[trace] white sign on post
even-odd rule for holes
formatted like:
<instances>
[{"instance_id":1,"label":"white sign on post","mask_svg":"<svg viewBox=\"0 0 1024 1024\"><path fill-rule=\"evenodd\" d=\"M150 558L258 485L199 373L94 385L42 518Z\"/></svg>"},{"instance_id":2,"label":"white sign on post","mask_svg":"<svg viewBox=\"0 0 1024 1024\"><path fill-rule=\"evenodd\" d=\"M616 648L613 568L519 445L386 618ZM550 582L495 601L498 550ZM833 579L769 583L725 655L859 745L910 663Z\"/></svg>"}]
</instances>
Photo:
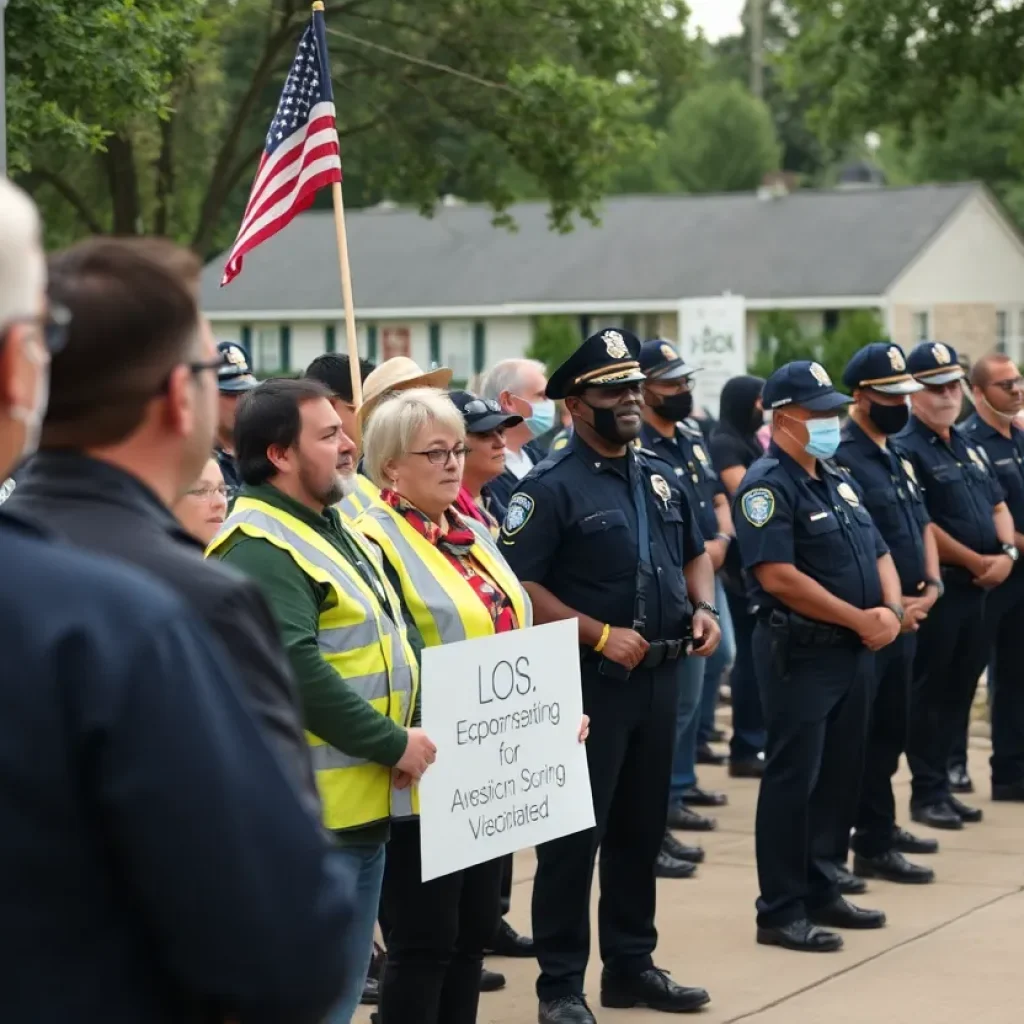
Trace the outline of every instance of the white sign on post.
<instances>
[{"instance_id":1,"label":"white sign on post","mask_svg":"<svg viewBox=\"0 0 1024 1024\"><path fill-rule=\"evenodd\" d=\"M569 620L463 642L426 648L422 657L422 726L438 747L437 759L420 782L422 881L426 881L528 847L593 827L595 822L585 747L577 741L583 712L577 622Z\"/></svg>"},{"instance_id":2,"label":"white sign on post","mask_svg":"<svg viewBox=\"0 0 1024 1024\"><path fill-rule=\"evenodd\" d=\"M681 355L690 366L702 368L695 378L695 408L706 407L716 419L719 415L719 402L722 388L731 377L747 374L746 337L746 314L744 298L736 296L725 296L716 298L681 300L678 306L679 330L678 345Z\"/></svg>"}]
</instances>

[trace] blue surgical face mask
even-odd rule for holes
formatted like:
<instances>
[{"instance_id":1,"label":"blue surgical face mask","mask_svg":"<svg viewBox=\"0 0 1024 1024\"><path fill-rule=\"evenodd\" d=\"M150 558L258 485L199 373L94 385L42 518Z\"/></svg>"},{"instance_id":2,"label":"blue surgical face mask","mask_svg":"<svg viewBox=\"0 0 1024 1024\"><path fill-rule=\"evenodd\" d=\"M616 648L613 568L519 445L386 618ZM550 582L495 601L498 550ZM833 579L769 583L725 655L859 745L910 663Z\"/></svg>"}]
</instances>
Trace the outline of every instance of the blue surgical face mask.
<instances>
[{"instance_id":1,"label":"blue surgical face mask","mask_svg":"<svg viewBox=\"0 0 1024 1024\"><path fill-rule=\"evenodd\" d=\"M534 437L539 437L549 432L554 427L556 411L554 400L549 399L538 403L532 403L532 415L525 420L526 424Z\"/></svg>"},{"instance_id":2,"label":"blue surgical face mask","mask_svg":"<svg viewBox=\"0 0 1024 1024\"><path fill-rule=\"evenodd\" d=\"M808 440L805 446L805 450L808 454L821 459L830 459L838 449L841 440L839 416L834 416L823 419L813 419L805 422L805 426L808 432Z\"/></svg>"}]
</instances>

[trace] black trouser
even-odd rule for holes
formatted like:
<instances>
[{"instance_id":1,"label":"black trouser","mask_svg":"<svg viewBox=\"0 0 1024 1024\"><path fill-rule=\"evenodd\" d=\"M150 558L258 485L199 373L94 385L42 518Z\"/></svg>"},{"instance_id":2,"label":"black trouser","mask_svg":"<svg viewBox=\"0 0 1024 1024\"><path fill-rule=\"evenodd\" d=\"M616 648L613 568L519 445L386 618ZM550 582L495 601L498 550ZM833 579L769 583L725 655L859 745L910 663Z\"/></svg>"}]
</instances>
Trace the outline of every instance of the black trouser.
<instances>
[{"instance_id":1,"label":"black trouser","mask_svg":"<svg viewBox=\"0 0 1024 1024\"><path fill-rule=\"evenodd\" d=\"M765 728L758 682L751 649L752 637L756 619L748 610L748 598L727 591L727 599L733 624L736 654L729 678L732 713L732 736L730 740L730 757L733 762L751 761L757 758L765 746Z\"/></svg>"},{"instance_id":2,"label":"black trouser","mask_svg":"<svg viewBox=\"0 0 1024 1024\"><path fill-rule=\"evenodd\" d=\"M394 823L389 844L382 893L382 915L387 922L387 956L380 984L380 1024L476 1024L483 950L494 934L500 914L501 859L493 860L426 882L421 882L420 833L418 821Z\"/></svg>"},{"instance_id":3,"label":"black trouser","mask_svg":"<svg viewBox=\"0 0 1024 1024\"><path fill-rule=\"evenodd\" d=\"M892 786L892 778L898 769L899 760L905 746L914 651L916 646L916 634L905 634L875 655L874 691L871 706L858 813L852 845L855 852L868 857L881 856L893 847L896 829L895 801Z\"/></svg>"},{"instance_id":4,"label":"black trouser","mask_svg":"<svg viewBox=\"0 0 1024 1024\"><path fill-rule=\"evenodd\" d=\"M595 857L599 846L601 892L598 913L600 952L607 971L625 976L650 969L658 935L654 925L656 897L655 864L664 834L676 723L678 665L672 662L653 670L635 670L625 682L599 675L592 664L582 665L583 709L591 718L587 751L596 827L538 846L532 905L534 940L541 973L536 986L541 1001L581 993L590 950L590 898Z\"/></svg>"},{"instance_id":5,"label":"black trouser","mask_svg":"<svg viewBox=\"0 0 1024 1024\"><path fill-rule=\"evenodd\" d=\"M1004 584L990 592L986 599L985 621L989 631L991 653L988 684L991 693L992 751L990 764L993 784L1002 785L1024 781L1024 566L1018 566Z\"/></svg>"},{"instance_id":6,"label":"black trouser","mask_svg":"<svg viewBox=\"0 0 1024 1024\"><path fill-rule=\"evenodd\" d=\"M503 917L509 913L511 904L511 899L514 865L514 854L509 854L501 859L502 870L501 877L500 904L501 916Z\"/></svg>"},{"instance_id":7,"label":"black trouser","mask_svg":"<svg viewBox=\"0 0 1024 1024\"><path fill-rule=\"evenodd\" d=\"M977 682L988 655L988 641L984 620L986 592L970 583L954 582L947 578L946 591L920 626L914 662L906 748L908 761L913 774L911 806L917 808L944 803L950 796L948 768L953 751L964 735Z\"/></svg>"},{"instance_id":8,"label":"black trouser","mask_svg":"<svg viewBox=\"0 0 1024 1024\"><path fill-rule=\"evenodd\" d=\"M875 658L867 649L852 644L842 647L800 646L782 641L781 635L759 620L753 634L753 650L767 729L765 773L761 781L756 818L756 851L760 892L757 921L761 927L781 927L837 900L836 863L845 858L850 831L856 815L857 781L861 775Z\"/></svg>"}]
</instances>

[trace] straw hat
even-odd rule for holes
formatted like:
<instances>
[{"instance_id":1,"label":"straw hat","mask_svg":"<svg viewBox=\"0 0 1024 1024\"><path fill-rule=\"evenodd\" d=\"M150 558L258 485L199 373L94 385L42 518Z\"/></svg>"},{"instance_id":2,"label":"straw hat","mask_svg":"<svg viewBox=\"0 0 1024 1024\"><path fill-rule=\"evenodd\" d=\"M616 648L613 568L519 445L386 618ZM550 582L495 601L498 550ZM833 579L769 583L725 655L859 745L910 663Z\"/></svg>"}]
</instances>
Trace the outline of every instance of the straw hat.
<instances>
[{"instance_id":1,"label":"straw hat","mask_svg":"<svg viewBox=\"0 0 1024 1024\"><path fill-rule=\"evenodd\" d=\"M447 368L441 368L428 372L423 371L412 359L404 356L396 356L378 365L363 381L363 403L358 410L359 423L365 425L366 418L382 397L391 392L421 387L447 389L452 377L452 371Z\"/></svg>"}]
</instances>

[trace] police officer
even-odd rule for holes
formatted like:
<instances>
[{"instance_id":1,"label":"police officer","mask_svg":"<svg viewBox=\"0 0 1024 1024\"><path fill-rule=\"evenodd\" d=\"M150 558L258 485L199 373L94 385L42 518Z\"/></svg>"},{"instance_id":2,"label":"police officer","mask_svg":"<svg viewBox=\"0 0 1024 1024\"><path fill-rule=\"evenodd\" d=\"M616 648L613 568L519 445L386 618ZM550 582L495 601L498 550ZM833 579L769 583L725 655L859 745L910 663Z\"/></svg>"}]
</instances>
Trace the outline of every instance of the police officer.
<instances>
[{"instance_id":1,"label":"police officer","mask_svg":"<svg viewBox=\"0 0 1024 1024\"><path fill-rule=\"evenodd\" d=\"M1020 672L1024 661L1024 568L1019 560L1007 581L988 595L985 616L991 654L987 684L992 695L992 735L991 778L993 800L1024 801L1024 678ZM1014 523L1015 541L1019 552L1024 544L1024 432L1013 420L1024 406L1024 379L1012 359L1003 353L991 353L978 360L970 374L976 412L963 425L966 436L980 445L1003 488Z\"/></svg>"},{"instance_id":2,"label":"police officer","mask_svg":"<svg viewBox=\"0 0 1024 1024\"><path fill-rule=\"evenodd\" d=\"M923 492L937 542L944 594L920 625L915 656L906 752L912 775L911 818L934 828L957 829L982 819L982 810L968 807L951 794L949 760L966 725L977 681L989 654L984 615L986 592L998 587L1009 575L1019 555L1014 542L1014 525L1001 488L980 446L954 425L961 409L963 371L951 346L924 341L907 357L908 369L925 388L911 396L912 414L907 428L896 436L897 450Z\"/></svg>"},{"instance_id":3,"label":"police officer","mask_svg":"<svg viewBox=\"0 0 1024 1024\"><path fill-rule=\"evenodd\" d=\"M840 442L839 412L850 400L837 392L822 365L800 360L776 370L765 384L762 403L773 414L773 441L765 456L752 464L737 491L734 518L742 562L749 575L751 604L756 610L753 653L767 726L766 762L757 806L756 847L759 884L757 942L802 951L830 951L842 947L842 937L821 927L878 928L886 923L883 912L854 907L839 894L835 861L844 854L855 811L855 795L863 754L875 652L895 640L901 629L900 585L895 566L851 478L829 462Z\"/></svg>"},{"instance_id":4,"label":"police officer","mask_svg":"<svg viewBox=\"0 0 1024 1024\"><path fill-rule=\"evenodd\" d=\"M219 406L218 411L218 426L215 442L214 453L228 489L228 501L233 502L242 484L242 480L235 460L233 435L238 398L259 385L251 371L247 354L241 346L233 342L220 342L217 347L224 363L218 371Z\"/></svg>"},{"instance_id":5,"label":"police officer","mask_svg":"<svg viewBox=\"0 0 1024 1024\"><path fill-rule=\"evenodd\" d=\"M644 386L643 426L640 437L643 447L671 466L679 486L688 499L715 571L722 567L733 529L728 499L706 452L704 436L695 420L689 419L693 410L692 377L699 369L688 366L669 342L657 338L643 344L638 360L647 380ZM691 806L714 807L726 804L726 794L702 790L697 784L695 768L698 725L705 659L689 658L680 666L680 700L678 712L676 745L670 789L669 828L703 831L714 829L716 822L691 810ZM679 843L668 830L657 870L664 877L688 876L692 871L680 871L670 863L676 859L688 863L703 860L703 850Z\"/></svg>"},{"instance_id":6,"label":"police officer","mask_svg":"<svg viewBox=\"0 0 1024 1024\"><path fill-rule=\"evenodd\" d=\"M574 618L579 624L584 709L592 721L587 751L597 827L540 846L533 895L534 942L541 972L537 985L541 1024L591 1024L594 1018L582 995L590 946L590 894L595 855L600 846L602 1006L679 1012L696 1009L710 1000L704 989L682 987L654 965L656 884L654 869L664 834L675 727L678 659L686 656L688 632L697 651L710 655L720 639L711 563L672 468L631 447L641 429L640 342L626 331L606 330L591 336L549 379L547 396L565 401L575 424L569 444L537 465L512 496L501 533L502 551L532 597L537 623Z\"/></svg>"},{"instance_id":7,"label":"police officer","mask_svg":"<svg viewBox=\"0 0 1024 1024\"><path fill-rule=\"evenodd\" d=\"M892 781L905 745L910 686L917 628L942 593L936 544L920 489L890 445L889 438L906 426L909 415L906 396L923 389L908 372L903 350L892 342L876 342L856 352L843 373L843 384L852 392L853 402L835 461L853 476L863 493L863 501L891 553L901 582L904 610L902 635L876 655L874 690L853 848L855 877L850 876L845 892L865 890L861 878L878 877L900 883L926 883L934 880L933 870L907 862L904 852L933 853L939 848L935 839L920 839L897 827Z\"/></svg>"}]
</instances>

